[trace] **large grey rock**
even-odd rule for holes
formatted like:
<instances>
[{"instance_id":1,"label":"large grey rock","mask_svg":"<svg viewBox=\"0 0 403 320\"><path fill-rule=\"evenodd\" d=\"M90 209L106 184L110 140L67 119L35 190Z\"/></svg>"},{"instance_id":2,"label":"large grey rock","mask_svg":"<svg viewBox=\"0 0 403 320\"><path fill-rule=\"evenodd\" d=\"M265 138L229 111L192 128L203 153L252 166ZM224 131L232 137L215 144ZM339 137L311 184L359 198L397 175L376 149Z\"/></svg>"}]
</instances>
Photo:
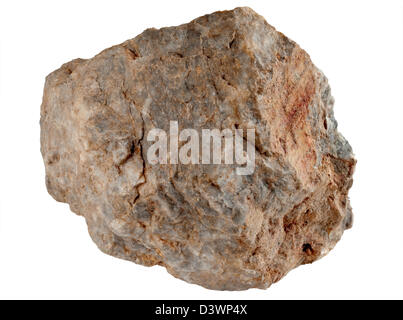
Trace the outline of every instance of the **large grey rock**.
<instances>
[{"instance_id":1,"label":"large grey rock","mask_svg":"<svg viewBox=\"0 0 403 320\"><path fill-rule=\"evenodd\" d=\"M71 61L47 76L41 112L41 149L46 169L46 184L49 192L56 200L69 203L72 211L85 217L91 237L103 252L147 266L162 265L175 277L213 289L226 290L240 290L254 287L266 288L297 266L317 260L334 247L345 229L351 227L352 215L347 193L351 185L355 161L349 144L337 131L337 124L333 116L333 101L326 78L312 63L307 53L249 8L238 8L231 11L217 12L177 27L147 30L135 38L103 51L92 59ZM180 128L256 129L256 168L252 175L236 175L234 165L194 165L150 164L145 157L150 144L145 137L152 128L169 129L170 120L178 120Z\"/></svg>"}]
</instances>

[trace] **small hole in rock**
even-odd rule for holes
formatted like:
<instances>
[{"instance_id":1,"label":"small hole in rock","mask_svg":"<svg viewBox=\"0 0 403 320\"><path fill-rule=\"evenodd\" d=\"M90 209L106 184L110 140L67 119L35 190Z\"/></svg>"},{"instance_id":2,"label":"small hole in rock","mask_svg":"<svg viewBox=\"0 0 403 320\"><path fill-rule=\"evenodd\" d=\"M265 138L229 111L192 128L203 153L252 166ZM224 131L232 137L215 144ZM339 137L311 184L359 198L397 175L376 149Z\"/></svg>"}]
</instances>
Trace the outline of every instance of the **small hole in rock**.
<instances>
[{"instance_id":1,"label":"small hole in rock","mask_svg":"<svg viewBox=\"0 0 403 320\"><path fill-rule=\"evenodd\" d=\"M303 252L307 253L308 254L312 254L313 252L312 246L308 243L304 243L306 244L303 244L302 248Z\"/></svg>"}]
</instances>

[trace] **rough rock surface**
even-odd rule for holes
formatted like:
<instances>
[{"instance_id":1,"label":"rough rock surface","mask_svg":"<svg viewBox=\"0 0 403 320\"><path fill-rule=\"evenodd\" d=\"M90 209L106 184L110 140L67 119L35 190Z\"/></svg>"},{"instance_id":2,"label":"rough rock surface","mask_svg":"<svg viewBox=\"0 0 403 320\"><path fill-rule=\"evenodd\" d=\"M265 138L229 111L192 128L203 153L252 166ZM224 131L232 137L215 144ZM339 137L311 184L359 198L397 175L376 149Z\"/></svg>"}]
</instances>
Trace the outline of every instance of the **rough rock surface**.
<instances>
[{"instance_id":1,"label":"rough rock surface","mask_svg":"<svg viewBox=\"0 0 403 320\"><path fill-rule=\"evenodd\" d=\"M237 8L231 11L217 12L177 27L147 30L135 38L105 50L90 60L76 59L47 76L41 110L41 151L45 162L47 190L56 200L68 203L72 211L85 217L91 237L103 252L147 266L162 265L175 277L209 288L221 290L241 290L254 287L267 288L297 266L317 260L334 247L345 229L351 227L352 215L347 193L351 185L355 162L350 145L338 132L332 109L333 101L327 79L312 63L307 53L249 8ZM144 136L153 128L168 129L170 120L178 120L180 128L255 128L256 168L252 175L235 175L234 165L151 165L145 160L146 151L150 144Z\"/></svg>"}]
</instances>

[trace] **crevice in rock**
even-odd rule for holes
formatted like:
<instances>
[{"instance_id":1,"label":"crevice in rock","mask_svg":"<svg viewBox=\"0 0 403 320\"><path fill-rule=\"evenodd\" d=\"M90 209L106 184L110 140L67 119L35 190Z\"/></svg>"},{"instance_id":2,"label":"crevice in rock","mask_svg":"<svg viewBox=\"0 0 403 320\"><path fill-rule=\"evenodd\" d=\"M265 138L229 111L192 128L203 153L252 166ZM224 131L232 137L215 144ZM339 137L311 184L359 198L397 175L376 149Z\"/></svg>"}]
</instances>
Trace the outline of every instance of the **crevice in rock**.
<instances>
[{"instance_id":1,"label":"crevice in rock","mask_svg":"<svg viewBox=\"0 0 403 320\"><path fill-rule=\"evenodd\" d=\"M130 56L133 60L135 60L140 57L140 56L137 51L133 48L127 46L123 47L127 50Z\"/></svg>"}]
</instances>

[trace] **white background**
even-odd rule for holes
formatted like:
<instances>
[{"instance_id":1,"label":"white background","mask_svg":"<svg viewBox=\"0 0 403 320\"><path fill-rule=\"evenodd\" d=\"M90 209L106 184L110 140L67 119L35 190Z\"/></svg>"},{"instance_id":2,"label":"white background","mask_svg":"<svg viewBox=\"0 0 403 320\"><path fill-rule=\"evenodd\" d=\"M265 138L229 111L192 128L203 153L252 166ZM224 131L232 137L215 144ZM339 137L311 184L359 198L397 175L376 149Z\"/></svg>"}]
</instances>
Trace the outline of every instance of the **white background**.
<instances>
[{"instance_id":1,"label":"white background","mask_svg":"<svg viewBox=\"0 0 403 320\"><path fill-rule=\"evenodd\" d=\"M205 1L72 1L0 1L0 142L0 298L46 298L199 299L398 298L403 299L403 169L402 121L403 117L403 3L395 1ZM310 54L313 61L328 77L336 100L335 114L340 130L351 144L358 160L353 187L350 193L355 219L354 227L345 233L341 241L329 255L314 264L302 266L292 271L282 280L265 291L256 289L240 292L225 292L213 291L175 279L160 267L147 268L108 256L99 251L88 236L84 219L73 214L66 205L53 200L45 188L44 167L40 153L39 128L40 107L45 76L66 62L78 57L89 58L106 48L134 37L146 28L178 25L210 12L248 5L266 18L268 22L296 42Z\"/></svg>"}]
</instances>

